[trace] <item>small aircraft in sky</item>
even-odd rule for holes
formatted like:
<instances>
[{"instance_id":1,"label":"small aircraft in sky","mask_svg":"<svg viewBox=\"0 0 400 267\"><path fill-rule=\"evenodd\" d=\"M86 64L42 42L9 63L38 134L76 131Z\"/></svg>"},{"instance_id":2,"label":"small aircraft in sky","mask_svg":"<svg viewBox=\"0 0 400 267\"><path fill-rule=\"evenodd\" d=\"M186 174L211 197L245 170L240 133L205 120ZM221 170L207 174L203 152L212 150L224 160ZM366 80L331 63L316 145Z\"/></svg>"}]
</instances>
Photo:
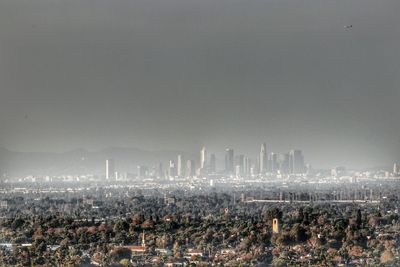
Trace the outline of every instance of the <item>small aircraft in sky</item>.
<instances>
[{"instance_id":1,"label":"small aircraft in sky","mask_svg":"<svg viewBox=\"0 0 400 267\"><path fill-rule=\"evenodd\" d=\"M345 25L344 28L347 29L353 28L353 25Z\"/></svg>"}]
</instances>

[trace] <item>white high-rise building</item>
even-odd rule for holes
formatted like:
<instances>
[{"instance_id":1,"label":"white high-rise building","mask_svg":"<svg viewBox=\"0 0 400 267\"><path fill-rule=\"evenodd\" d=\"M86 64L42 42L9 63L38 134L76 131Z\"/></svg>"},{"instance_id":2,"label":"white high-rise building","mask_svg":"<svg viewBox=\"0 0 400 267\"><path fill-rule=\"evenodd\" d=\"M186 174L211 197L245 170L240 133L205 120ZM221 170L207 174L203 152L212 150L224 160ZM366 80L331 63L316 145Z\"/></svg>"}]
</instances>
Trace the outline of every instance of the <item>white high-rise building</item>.
<instances>
[{"instance_id":1,"label":"white high-rise building","mask_svg":"<svg viewBox=\"0 0 400 267\"><path fill-rule=\"evenodd\" d=\"M229 175L235 174L234 173L234 150L229 148L228 147L225 151L225 173Z\"/></svg>"},{"instance_id":2,"label":"white high-rise building","mask_svg":"<svg viewBox=\"0 0 400 267\"><path fill-rule=\"evenodd\" d=\"M180 177L184 176L185 174L184 157L182 155L178 155L177 164L177 175Z\"/></svg>"},{"instance_id":3,"label":"white high-rise building","mask_svg":"<svg viewBox=\"0 0 400 267\"><path fill-rule=\"evenodd\" d=\"M206 148L203 146L200 151L200 169L204 169L206 165Z\"/></svg>"},{"instance_id":4,"label":"white high-rise building","mask_svg":"<svg viewBox=\"0 0 400 267\"><path fill-rule=\"evenodd\" d=\"M107 180L114 179L115 179L115 171L114 160L112 159L107 159L106 162L106 178Z\"/></svg>"},{"instance_id":5,"label":"white high-rise building","mask_svg":"<svg viewBox=\"0 0 400 267\"><path fill-rule=\"evenodd\" d=\"M260 174L264 174L266 172L267 168L267 164L268 160L267 155L266 143L263 143L261 146L260 150L259 161L259 172Z\"/></svg>"}]
</instances>

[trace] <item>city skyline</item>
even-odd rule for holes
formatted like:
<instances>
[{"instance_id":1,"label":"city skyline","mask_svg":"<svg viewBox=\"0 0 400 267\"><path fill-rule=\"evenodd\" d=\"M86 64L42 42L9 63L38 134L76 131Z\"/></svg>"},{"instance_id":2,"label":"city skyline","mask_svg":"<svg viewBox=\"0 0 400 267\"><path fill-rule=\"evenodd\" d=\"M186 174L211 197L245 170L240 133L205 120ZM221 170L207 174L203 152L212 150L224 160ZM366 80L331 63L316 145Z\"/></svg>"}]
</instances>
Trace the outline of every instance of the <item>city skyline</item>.
<instances>
[{"instance_id":1,"label":"city skyline","mask_svg":"<svg viewBox=\"0 0 400 267\"><path fill-rule=\"evenodd\" d=\"M198 158L188 157L185 168L185 157L180 154L176 155L177 163L175 163L175 159L169 159L169 165L165 173L160 167L158 171L154 168L154 174L160 178L165 176L173 178L176 177L193 177L191 176L205 177L219 175L223 175L241 177L259 177L279 175L279 176L311 174L313 170L310 164L306 164L302 150L293 149L288 152L280 153L270 152L268 156L266 143L262 143L259 156L254 160L251 156L242 154L236 155L233 148L225 148L224 163L222 167L218 166L215 153L212 153L208 158L206 146L202 145ZM108 175L109 158L106 161L106 179ZM198 170L194 167L197 161L200 164ZM138 177L143 177L140 171L138 171ZM336 168L346 169L346 167L341 166ZM138 169L142 167L138 165Z\"/></svg>"},{"instance_id":2,"label":"city skyline","mask_svg":"<svg viewBox=\"0 0 400 267\"><path fill-rule=\"evenodd\" d=\"M226 146L221 149L210 149L204 145L202 145L200 150L189 150L185 151L181 149L167 149L151 150L135 147L124 147L112 146L97 150L91 150L84 148L78 148L65 151L52 152L38 151L14 151L7 148L1 147L0 148L11 153L46 155L52 155L50 154L61 155L67 153L83 153L82 157L87 153L95 153L104 151L117 149L126 150L134 150L140 153L140 151L147 153L169 153L176 154L177 157L182 156L185 164L187 159L182 154L190 155L188 159L195 159L199 167L202 168L202 162L201 158L204 152L204 158L203 166L207 165L209 168L210 161L213 157L215 164L217 161L220 168L225 170L225 158L227 149L231 149L241 155L245 155L248 160L254 160L258 170L261 166L260 157L261 157L263 146L265 146L265 161L263 165L267 166L263 169L266 170L271 156L278 158L287 155L292 151L297 151L300 149L291 147L286 150L282 149L267 149L267 145L264 141L261 145L261 150L257 151L255 147L252 149L238 149L235 147L230 148ZM318 169L328 169L340 166L345 166L350 169L359 170L364 170L378 168L392 168L393 163L400 161L395 159L389 162L358 166L353 164L351 161L345 161L341 159L333 160L332 163L327 162L321 165L315 164L308 154L307 150L301 149L302 152L306 150L308 162L305 162ZM178 171L179 158L175 159L176 171ZM165 159L163 163L168 163L169 159ZM235 165L233 165L232 173L234 173ZM245 151L251 151L249 152L243 152Z\"/></svg>"}]
</instances>

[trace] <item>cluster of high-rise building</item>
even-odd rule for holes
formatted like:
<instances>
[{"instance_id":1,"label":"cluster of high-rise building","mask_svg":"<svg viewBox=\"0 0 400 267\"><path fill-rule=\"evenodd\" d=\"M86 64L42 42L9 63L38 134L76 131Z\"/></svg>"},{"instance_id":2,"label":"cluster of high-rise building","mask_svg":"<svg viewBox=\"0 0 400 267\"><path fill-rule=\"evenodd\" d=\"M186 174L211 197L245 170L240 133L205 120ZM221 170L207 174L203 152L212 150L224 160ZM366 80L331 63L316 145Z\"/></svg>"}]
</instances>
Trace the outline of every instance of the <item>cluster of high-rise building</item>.
<instances>
[{"instance_id":1,"label":"cluster of high-rise building","mask_svg":"<svg viewBox=\"0 0 400 267\"><path fill-rule=\"evenodd\" d=\"M255 160L253 160L244 154L235 155L234 149L230 148L226 148L224 158L224 166L217 168L217 159L215 154L208 155L206 148L203 146L200 151L198 160L189 159L185 161L183 155L178 155L176 160L170 160L166 174L169 177L187 177L200 176L215 175L219 174L222 175L243 177L254 176L261 176L271 174L283 174L287 175L292 174L302 174L306 172L304 157L301 150L292 150L287 153L280 154L272 152L268 153L266 144L264 142L261 146L259 154ZM162 176L161 171L159 176Z\"/></svg>"},{"instance_id":2,"label":"cluster of high-rise building","mask_svg":"<svg viewBox=\"0 0 400 267\"><path fill-rule=\"evenodd\" d=\"M186 162L183 155L178 155L176 160L170 160L169 163L168 168L165 174L166 176L173 177L177 176L180 177L192 177L196 176L205 175L216 172L216 158L214 154L211 154L209 158L208 157L207 152L205 147L202 147L200 151L200 157L199 155L198 165L197 165L195 160L191 159L187 159ZM160 176L163 176L163 172L160 170Z\"/></svg>"},{"instance_id":3,"label":"cluster of high-rise building","mask_svg":"<svg viewBox=\"0 0 400 267\"><path fill-rule=\"evenodd\" d=\"M272 152L268 153L266 143L261 144L259 155L254 162L248 157L241 154L235 157L233 149L227 149L225 157L225 174L231 175L233 174L237 176L253 176L271 174L300 174L305 173L306 170L304 162L304 157L301 150L292 150L288 153L279 154Z\"/></svg>"},{"instance_id":4,"label":"cluster of high-rise building","mask_svg":"<svg viewBox=\"0 0 400 267\"><path fill-rule=\"evenodd\" d=\"M301 150L292 150L288 153L277 154L273 152L267 153L266 144L262 143L260 151L260 155L258 159L259 173L271 173L278 172L282 174L300 174L305 172L306 170L304 161L304 157Z\"/></svg>"},{"instance_id":5,"label":"cluster of high-rise building","mask_svg":"<svg viewBox=\"0 0 400 267\"><path fill-rule=\"evenodd\" d=\"M209 154L205 146L201 147L198 159L185 159L184 155L179 154L175 160L170 159L164 171L162 163L151 169L140 164L137 168L137 173L136 177L141 178L145 178L149 176L162 178L165 177L202 177L212 175L234 176L241 177L252 177L278 174L283 175L298 174L302 174L306 172L306 168L303 154L301 150L292 150L287 153L280 153L268 152L266 144L262 142L259 153L254 160L243 154L235 155L234 149L230 148L226 148L224 157L223 166L217 169L217 156L213 153ZM106 159L106 179L117 179L118 174L115 170L114 159Z\"/></svg>"},{"instance_id":6,"label":"cluster of high-rise building","mask_svg":"<svg viewBox=\"0 0 400 267\"><path fill-rule=\"evenodd\" d=\"M184 155L177 155L176 160L169 160L167 167L164 171L162 163L159 164L158 169L156 167L150 170L147 166L139 165L137 168L137 177L140 178L151 176L162 178L163 177L197 177L213 175L235 176L240 177L261 176L275 174L287 175L292 174L302 174L306 172L306 168L304 162L304 157L301 150L292 150L287 153L280 153L268 152L266 144L262 143L260 149L259 154L256 159L252 159L247 156L242 154L236 155L234 149L226 147L224 159L224 165L217 169L217 159L215 153L208 154L205 146L201 147L198 159L185 159ZM106 179L117 179L118 174L115 170L114 159L106 159Z\"/></svg>"}]
</instances>

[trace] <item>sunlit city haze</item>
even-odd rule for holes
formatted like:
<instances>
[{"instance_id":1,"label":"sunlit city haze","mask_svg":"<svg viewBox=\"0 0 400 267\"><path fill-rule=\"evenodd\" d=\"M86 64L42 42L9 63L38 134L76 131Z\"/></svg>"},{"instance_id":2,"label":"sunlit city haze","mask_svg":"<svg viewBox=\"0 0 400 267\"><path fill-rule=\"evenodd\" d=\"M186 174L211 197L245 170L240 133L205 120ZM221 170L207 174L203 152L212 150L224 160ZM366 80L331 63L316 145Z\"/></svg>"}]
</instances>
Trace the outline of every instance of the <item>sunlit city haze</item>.
<instances>
[{"instance_id":1,"label":"sunlit city haze","mask_svg":"<svg viewBox=\"0 0 400 267\"><path fill-rule=\"evenodd\" d=\"M400 266L400 107L400 15L400 1L392 0L264 0L133 0L0 0L0 266L384 266Z\"/></svg>"}]
</instances>

